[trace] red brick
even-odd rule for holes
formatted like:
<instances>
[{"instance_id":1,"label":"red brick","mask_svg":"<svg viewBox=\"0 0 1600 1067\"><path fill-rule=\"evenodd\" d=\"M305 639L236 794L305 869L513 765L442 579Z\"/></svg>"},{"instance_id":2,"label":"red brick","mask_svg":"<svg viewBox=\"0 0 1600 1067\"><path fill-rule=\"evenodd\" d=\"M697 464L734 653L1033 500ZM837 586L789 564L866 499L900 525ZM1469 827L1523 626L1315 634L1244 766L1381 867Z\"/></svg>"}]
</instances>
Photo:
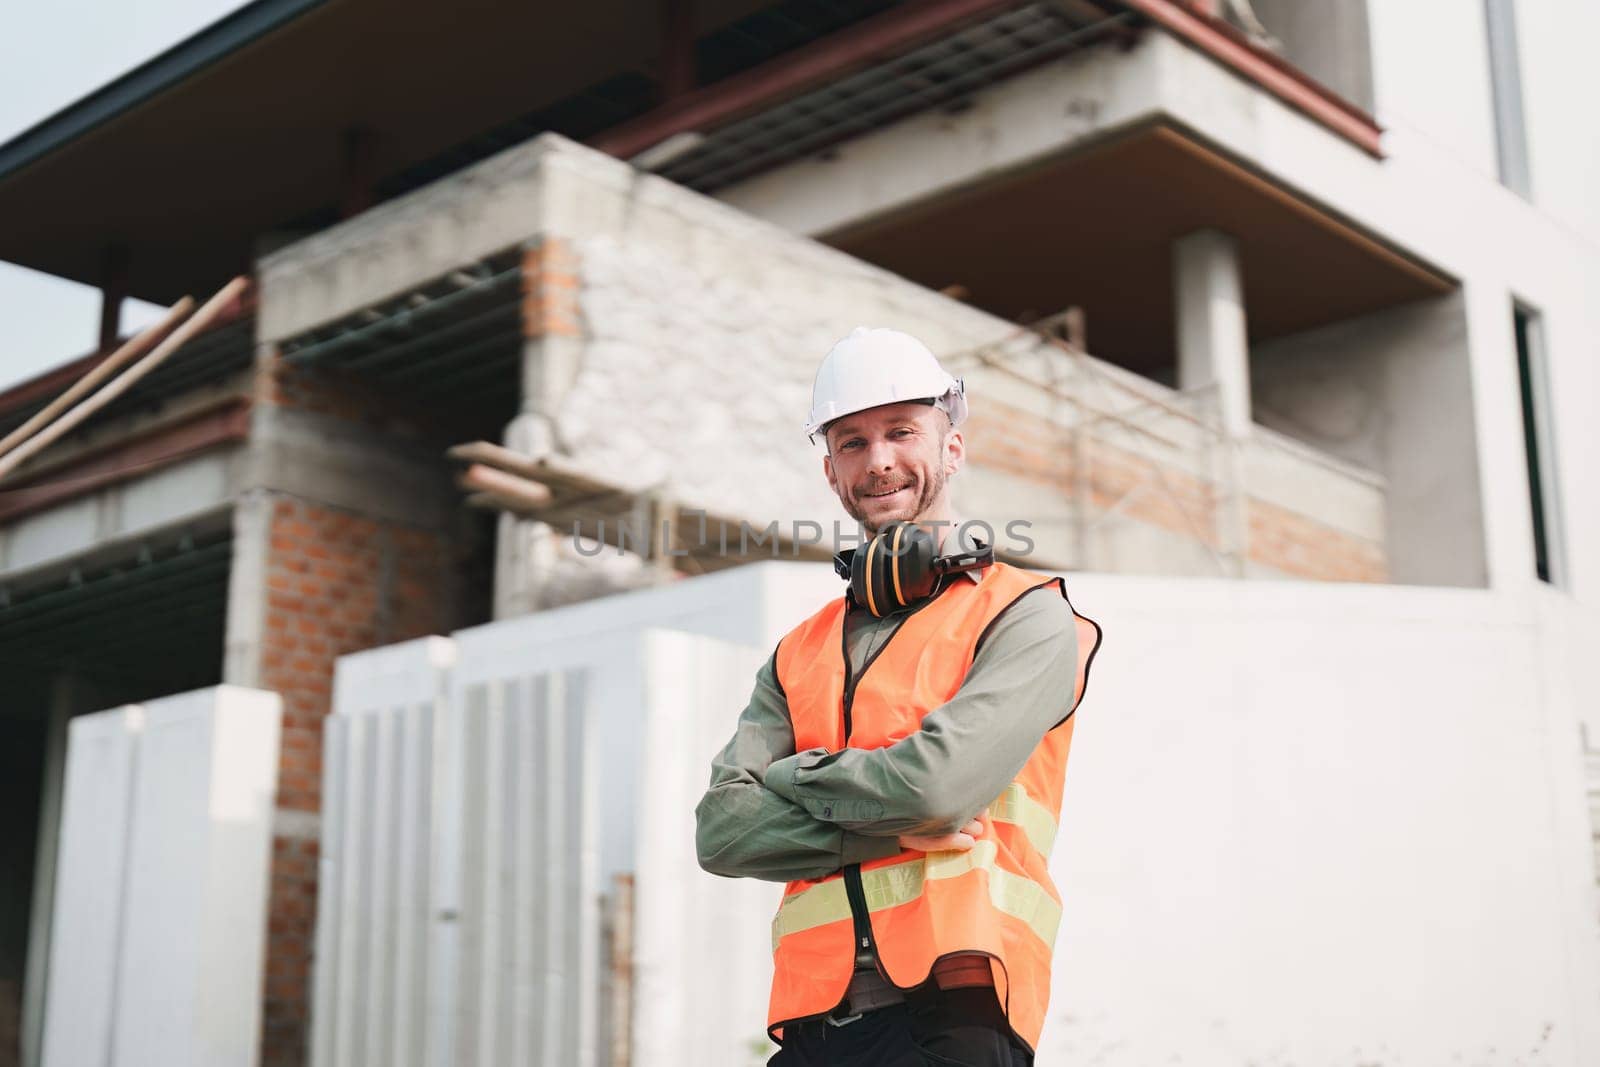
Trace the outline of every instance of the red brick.
<instances>
[{"instance_id":1,"label":"red brick","mask_svg":"<svg viewBox=\"0 0 1600 1067\"><path fill-rule=\"evenodd\" d=\"M435 533L378 521L346 511L303 501L275 501L268 557L268 605L261 663L262 681L283 695L284 714L277 803L283 809L312 812L320 810L322 722L330 710L332 668L337 655L442 629L434 623L447 599L453 557L448 540ZM265 983L261 1060L264 1067L304 1064L311 935L314 924L318 848L316 841L280 838L275 842L269 922L268 973ZM307 380L300 376L284 395L305 408L319 397ZM359 414L360 398L343 397L329 409L342 405Z\"/></svg>"}]
</instances>

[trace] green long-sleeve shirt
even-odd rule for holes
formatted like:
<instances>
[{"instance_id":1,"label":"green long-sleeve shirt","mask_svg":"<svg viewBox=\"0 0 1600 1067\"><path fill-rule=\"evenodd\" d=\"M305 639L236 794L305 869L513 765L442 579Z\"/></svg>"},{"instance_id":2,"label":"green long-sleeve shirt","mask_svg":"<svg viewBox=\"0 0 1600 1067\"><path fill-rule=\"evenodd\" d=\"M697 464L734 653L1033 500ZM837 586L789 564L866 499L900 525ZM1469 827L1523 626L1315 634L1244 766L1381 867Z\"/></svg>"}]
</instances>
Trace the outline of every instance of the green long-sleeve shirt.
<instances>
[{"instance_id":1,"label":"green long-sleeve shirt","mask_svg":"<svg viewBox=\"0 0 1600 1067\"><path fill-rule=\"evenodd\" d=\"M996 798L1019 771L1045 734L1070 714L1076 670L1076 629L1072 611L1052 584L1030 592L999 616L954 698L925 715L919 731L885 748L796 751L787 701L777 680L774 656L758 671L753 692L730 741L713 762L710 786L697 807L697 847L701 867L715 874L778 881L819 878L850 864L896 854L900 834L941 834L959 829ZM904 613L878 619L859 608L846 616L846 632L854 671L897 630Z\"/></svg>"}]
</instances>

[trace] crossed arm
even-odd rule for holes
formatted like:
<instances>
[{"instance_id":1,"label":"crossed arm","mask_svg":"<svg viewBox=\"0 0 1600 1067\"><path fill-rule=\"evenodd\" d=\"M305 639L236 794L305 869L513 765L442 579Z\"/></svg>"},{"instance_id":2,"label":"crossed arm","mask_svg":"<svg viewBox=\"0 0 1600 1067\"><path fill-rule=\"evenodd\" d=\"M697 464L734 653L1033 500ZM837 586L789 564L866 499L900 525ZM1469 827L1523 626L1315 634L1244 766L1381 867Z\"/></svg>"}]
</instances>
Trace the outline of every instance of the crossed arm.
<instances>
[{"instance_id":1,"label":"crossed arm","mask_svg":"<svg viewBox=\"0 0 1600 1067\"><path fill-rule=\"evenodd\" d=\"M701 865L713 874L778 881L820 878L846 865L895 854L906 837L906 848L963 831L1021 769L1046 732L1062 721L1071 704L1076 666L1075 629L1069 607L1049 588L1028 594L996 622L955 697L923 718L921 730L885 748L796 751L787 703L770 659L758 673L753 694L729 743L713 761L710 786L697 807L697 848Z\"/></svg>"}]
</instances>

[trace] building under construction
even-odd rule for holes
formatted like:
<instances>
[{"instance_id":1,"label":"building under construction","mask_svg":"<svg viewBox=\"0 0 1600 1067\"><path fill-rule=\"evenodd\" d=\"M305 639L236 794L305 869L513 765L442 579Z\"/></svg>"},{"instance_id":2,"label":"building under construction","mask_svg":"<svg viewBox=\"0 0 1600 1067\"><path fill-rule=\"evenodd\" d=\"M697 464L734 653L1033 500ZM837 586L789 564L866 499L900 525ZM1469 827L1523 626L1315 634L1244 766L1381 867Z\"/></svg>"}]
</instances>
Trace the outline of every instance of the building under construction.
<instances>
[{"instance_id":1,"label":"building under construction","mask_svg":"<svg viewBox=\"0 0 1600 1067\"><path fill-rule=\"evenodd\" d=\"M104 290L100 349L0 394L0 431L21 453L0 494L0 1063L419 1064L761 1062L765 887L718 884L670 846L771 642L836 588L820 531L842 518L800 429L819 357L854 325L895 325L923 339L972 396L960 510L995 525L1002 559L1061 574L1108 634L1052 861L1067 900L1041 1062L1592 1063L1600 1059L1600 935L1589 799L1600 787L1600 693L1596 475L1600 142L1581 107L1600 91L1583 43L1600 36L1600 15L1544 0L1295 3L1291 0L671 0L578 6L257 0L0 147L0 258ZM201 300L245 278L117 397L63 431L40 413L122 348L121 301ZM566 827L536 848L532 810ZM701 723L665 741L662 721Z\"/></svg>"}]
</instances>

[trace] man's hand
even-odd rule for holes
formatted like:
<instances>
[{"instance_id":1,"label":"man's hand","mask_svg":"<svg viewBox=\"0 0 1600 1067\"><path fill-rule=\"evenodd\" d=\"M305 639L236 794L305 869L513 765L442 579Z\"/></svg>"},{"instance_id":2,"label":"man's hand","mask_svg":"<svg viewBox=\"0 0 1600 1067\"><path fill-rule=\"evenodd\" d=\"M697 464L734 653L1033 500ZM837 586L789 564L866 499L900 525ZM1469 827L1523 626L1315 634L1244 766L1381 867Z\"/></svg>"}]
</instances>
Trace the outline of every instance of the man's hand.
<instances>
[{"instance_id":1,"label":"man's hand","mask_svg":"<svg viewBox=\"0 0 1600 1067\"><path fill-rule=\"evenodd\" d=\"M975 818L961 830L952 833L931 836L901 835L898 840L902 848L926 852L953 851L965 852L973 848L977 838L983 834L983 823Z\"/></svg>"}]
</instances>

